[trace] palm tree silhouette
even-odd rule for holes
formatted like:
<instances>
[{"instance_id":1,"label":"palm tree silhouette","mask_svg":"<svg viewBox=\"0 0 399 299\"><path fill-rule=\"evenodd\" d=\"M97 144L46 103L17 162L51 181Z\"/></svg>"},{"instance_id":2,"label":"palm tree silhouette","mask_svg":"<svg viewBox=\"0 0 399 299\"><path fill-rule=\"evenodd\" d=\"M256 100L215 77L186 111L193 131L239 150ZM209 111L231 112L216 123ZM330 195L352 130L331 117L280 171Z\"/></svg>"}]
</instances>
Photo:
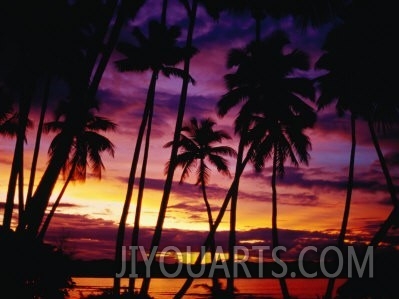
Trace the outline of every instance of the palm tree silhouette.
<instances>
[{"instance_id":1,"label":"palm tree silhouette","mask_svg":"<svg viewBox=\"0 0 399 299\"><path fill-rule=\"evenodd\" d=\"M312 83L309 79L288 77L296 69L306 70L310 66L307 57L302 51L295 50L284 55L283 47L289 43L287 36L282 32L277 31L266 39L259 42L253 42L244 49L234 49L230 51L228 61L230 67L237 66L237 72L225 76L226 84L229 90L218 103L219 114L223 116L233 107L244 102L235 121L235 129L241 136L239 152L243 153L244 145L251 141L262 144L259 133L259 124L255 125L254 120L260 120L255 114L270 112L266 114L269 122L271 117L275 117L274 122L289 121L289 117L293 117L288 113L291 109L301 112L301 118L306 126L311 126L315 120L315 114L296 94L309 98L313 98L313 90ZM289 297L288 292L284 279L280 280L284 297ZM236 199L233 195L231 213L235 214ZM278 246L277 229L274 229L274 246ZM276 148L276 159L284 157L278 148ZM266 106L273 100L280 101L270 107ZM275 203L272 210L276 209ZM273 221L273 227L277 223ZM236 244L230 244L230 248ZM234 286L230 285L231 291ZM274 151L273 147L270 152Z\"/></svg>"},{"instance_id":2,"label":"palm tree silhouette","mask_svg":"<svg viewBox=\"0 0 399 299\"><path fill-rule=\"evenodd\" d=\"M187 55L184 60L183 75L183 82L181 90L179 103L173 138L173 143L169 160L171 165L166 175L161 202L153 237L151 243L150 250L153 250L157 246L159 246L162 234L164 220L165 218L172 186L176 160L178 153L178 147L183 121L187 99L188 89L190 81L190 67L191 57ZM193 37L197 14L198 5L202 3L208 14L215 19L217 19L222 8L222 2L210 0L191 0L191 4L189 0L182 0L181 2L186 10L189 21L185 49L192 49ZM144 296L148 295L151 278L149 277L144 277L140 293ZM182 287L179 293L184 294L188 285L191 285L190 277Z\"/></svg>"},{"instance_id":3,"label":"palm tree silhouette","mask_svg":"<svg viewBox=\"0 0 399 299\"><path fill-rule=\"evenodd\" d=\"M152 74L142 119L138 134L129 177L128 187L117 235L115 261L116 268L120 266L127 217L133 192L133 187L144 133L147 127L147 137L145 150L142 170L145 170L147 162L149 145L149 137L151 133L151 128L154 105L155 91L159 73L161 73L167 77L173 76L180 77L184 76L183 71L173 66L184 60L183 59L187 56L193 55L195 51L192 49L187 50L177 45L177 39L180 35L180 31L179 27L175 26L168 27L156 21L150 21L149 26L149 37L147 38L138 28L134 29L133 34L136 39L139 43L139 46L135 46L128 43L120 42L117 48L120 52L124 54L127 58L115 62L120 72L132 71L143 72L141 71L152 70ZM145 174L144 172L138 199L136 207L135 224L136 222L132 239L133 246L137 245L140 214L143 193ZM114 282L114 292L119 294L120 284L120 278L115 277ZM190 77L191 82L195 81Z\"/></svg>"},{"instance_id":4,"label":"palm tree silhouette","mask_svg":"<svg viewBox=\"0 0 399 299\"><path fill-rule=\"evenodd\" d=\"M206 163L207 160L211 165L216 167L218 171L225 175L230 176L228 165L228 161L222 156L235 157L237 153L231 147L225 146L212 146L216 143L220 143L225 139L232 139L227 133L221 130L215 131L213 128L216 124L211 118L203 119L199 123L196 118L192 118L188 124L182 128L181 138L179 144L181 151L178 155L176 161L176 166L180 166L183 169L181 174L180 183L184 182L192 171L196 168L195 173L197 174L196 185L200 185L207 213L210 231L213 228L213 222L212 211L209 202L206 190L206 186L209 180L210 173L210 169ZM216 249L214 238L212 238L210 245L211 259L213 263ZM213 278L212 290L216 291L220 287L217 278ZM172 141L166 144L165 147L172 147ZM169 162L166 168L166 173L170 166Z\"/></svg>"},{"instance_id":5,"label":"palm tree silhouette","mask_svg":"<svg viewBox=\"0 0 399 299\"><path fill-rule=\"evenodd\" d=\"M353 174L355 150L355 118L361 118L366 120L387 186L394 208L391 213L372 239L369 245L376 246L382 241L388 230L395 222L399 215L398 203L395 188L377 137L376 128L385 128L391 124L398 121L398 111L399 103L392 95L396 85L391 79L383 76L388 70L391 59L396 55L391 43L391 39L394 34L391 30L392 26L392 19L388 15L390 9L376 9L376 1L363 2L355 0L347 9L343 17L343 23L335 28L329 33L324 45L325 54L319 60L316 66L329 72L317 79L321 92L319 100L319 107L323 107L335 101L338 110L342 115L344 111L349 111L351 115L352 133L352 144L346 202L338 243L339 248L343 246L349 215L350 201L353 183ZM335 280L330 278L325 297L331 299ZM381 36L381 30L388 31Z\"/></svg>"},{"instance_id":6,"label":"palm tree silhouette","mask_svg":"<svg viewBox=\"0 0 399 299\"><path fill-rule=\"evenodd\" d=\"M102 152L108 152L113 158L114 154L114 144L108 139L97 132L104 132L116 130L116 124L105 118L94 115L91 111L87 114L87 118L85 128L79 134L75 136L69 160L65 163L63 171L67 176L65 182L46 219L42 226L38 235L38 239L43 240L52 219L64 193L70 181L85 181L87 176L87 168L90 167L93 175L101 180L102 171L105 167L101 156ZM60 134L66 124L64 120L59 119L68 107L68 103L61 103L60 113L55 121L46 123L45 126L45 132L58 132L50 145L49 151L50 157L52 157L62 137Z\"/></svg>"},{"instance_id":7,"label":"palm tree silhouette","mask_svg":"<svg viewBox=\"0 0 399 299\"><path fill-rule=\"evenodd\" d=\"M356 149L356 119L358 116L360 107L355 107L360 105L350 100L349 95L352 91L348 81L339 79L344 74L340 74L346 67L343 66L348 62L342 60L341 51L352 51L346 46L350 45L339 44L336 39L339 35L334 34L333 30L329 35L326 41L326 45L329 49L327 53L320 57L316 64L317 68L329 70L329 73L316 79L316 82L321 90L321 94L317 101L318 106L320 110L333 103L336 102L336 109L339 116L343 116L345 111L349 111L350 115L351 139L350 162L349 163L347 188L346 195L345 204L340 232L338 238L338 248L343 249L346 232L349 218L354 178L355 155ZM330 277L325 296L328 299L332 297L335 279ZM334 44L334 48L329 48Z\"/></svg>"}]
</instances>

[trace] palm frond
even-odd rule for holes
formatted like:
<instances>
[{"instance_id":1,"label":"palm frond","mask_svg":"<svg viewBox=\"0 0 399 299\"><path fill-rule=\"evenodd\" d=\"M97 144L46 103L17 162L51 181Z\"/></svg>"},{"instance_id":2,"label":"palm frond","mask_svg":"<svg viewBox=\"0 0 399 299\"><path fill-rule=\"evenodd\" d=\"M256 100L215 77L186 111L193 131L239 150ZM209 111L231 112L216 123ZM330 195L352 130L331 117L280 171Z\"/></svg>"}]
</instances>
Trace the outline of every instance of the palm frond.
<instances>
[{"instance_id":1,"label":"palm frond","mask_svg":"<svg viewBox=\"0 0 399 299\"><path fill-rule=\"evenodd\" d=\"M172 67L163 67L161 70L164 75L169 78L171 76L173 76L179 78L184 78L186 77L186 73L182 70L178 68ZM189 82L195 85L196 82L193 77L190 76L192 75L188 75Z\"/></svg>"},{"instance_id":2,"label":"palm frond","mask_svg":"<svg viewBox=\"0 0 399 299\"><path fill-rule=\"evenodd\" d=\"M295 49L290 53L285 56L286 69L291 72L287 73L287 74L291 73L294 69L305 70L309 70L310 66L310 60L308 54L302 51Z\"/></svg>"},{"instance_id":3,"label":"palm frond","mask_svg":"<svg viewBox=\"0 0 399 299\"><path fill-rule=\"evenodd\" d=\"M117 125L113 122L106 118L98 116L93 116L93 118L88 122L86 126L88 130L97 131L103 131L105 132L111 130L111 131L115 131L117 127Z\"/></svg>"},{"instance_id":4,"label":"palm frond","mask_svg":"<svg viewBox=\"0 0 399 299\"><path fill-rule=\"evenodd\" d=\"M43 132L46 133L54 132L58 132L62 131L65 127L65 123L61 121L56 121L58 120L54 121L48 122L43 125Z\"/></svg>"},{"instance_id":5,"label":"palm frond","mask_svg":"<svg viewBox=\"0 0 399 299\"><path fill-rule=\"evenodd\" d=\"M231 157L237 157L237 151L232 148L228 146L215 146L217 147L212 147L209 152L213 154L214 155L223 155Z\"/></svg>"},{"instance_id":6,"label":"palm frond","mask_svg":"<svg viewBox=\"0 0 399 299\"><path fill-rule=\"evenodd\" d=\"M229 177L231 176L228 166L228 161L224 158L221 156L214 154L210 154L209 153L208 158L212 165L214 165L220 173Z\"/></svg>"},{"instance_id":7,"label":"palm frond","mask_svg":"<svg viewBox=\"0 0 399 299\"><path fill-rule=\"evenodd\" d=\"M228 93L224 94L217 104L218 111L217 112L219 116L224 116L234 107L239 103L247 99L248 95L247 90L239 88L231 90Z\"/></svg>"},{"instance_id":8,"label":"palm frond","mask_svg":"<svg viewBox=\"0 0 399 299\"><path fill-rule=\"evenodd\" d=\"M284 84L286 88L286 90L300 95L312 101L313 103L315 100L315 88L314 83L312 80L305 78L301 78L297 77L295 78L287 78L284 80Z\"/></svg>"},{"instance_id":9,"label":"palm frond","mask_svg":"<svg viewBox=\"0 0 399 299\"><path fill-rule=\"evenodd\" d=\"M199 185L203 183L206 185L208 184L210 176L210 170L208 166L202 161L197 169L196 173L197 175L197 180L195 184L195 185Z\"/></svg>"}]
</instances>

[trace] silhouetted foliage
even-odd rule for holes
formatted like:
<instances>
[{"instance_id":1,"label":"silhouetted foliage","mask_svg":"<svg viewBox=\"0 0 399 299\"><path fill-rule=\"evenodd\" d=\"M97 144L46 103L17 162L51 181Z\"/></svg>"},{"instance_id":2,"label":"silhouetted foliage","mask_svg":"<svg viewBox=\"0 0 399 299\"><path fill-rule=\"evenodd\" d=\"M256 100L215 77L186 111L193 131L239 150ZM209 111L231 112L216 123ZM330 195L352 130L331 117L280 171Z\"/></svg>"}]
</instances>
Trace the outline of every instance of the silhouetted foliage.
<instances>
[{"instance_id":1,"label":"silhouetted foliage","mask_svg":"<svg viewBox=\"0 0 399 299\"><path fill-rule=\"evenodd\" d=\"M1 265L0 272L0 287L3 294L9 294L10 298L27 299L35 298L52 299L63 299L68 295L68 291L73 288L74 284L70 275L70 258L63 250L52 245L36 241L16 233L10 230L6 230L0 227L0 261Z\"/></svg>"}]
</instances>

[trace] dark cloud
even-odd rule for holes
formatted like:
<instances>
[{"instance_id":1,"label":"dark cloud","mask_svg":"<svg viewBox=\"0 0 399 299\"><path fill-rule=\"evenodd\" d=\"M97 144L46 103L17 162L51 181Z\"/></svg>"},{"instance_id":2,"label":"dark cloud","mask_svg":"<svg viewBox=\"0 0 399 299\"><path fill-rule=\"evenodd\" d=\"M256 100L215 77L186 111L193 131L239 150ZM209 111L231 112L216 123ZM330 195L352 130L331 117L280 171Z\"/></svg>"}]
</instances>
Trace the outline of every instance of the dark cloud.
<instances>
[{"instance_id":1,"label":"dark cloud","mask_svg":"<svg viewBox=\"0 0 399 299\"><path fill-rule=\"evenodd\" d=\"M304 169L287 166L285 169L285 174L283 178L278 179L278 186L295 186L307 189L312 189L338 191L345 191L347 187L347 177L344 175L334 175L326 171L319 168L313 169L310 168ZM377 178L369 171L365 172L361 172L356 175L354 181L354 188L357 190L362 190L367 192L386 191L386 184L382 177ZM261 182L271 182L271 167L267 167L262 173L251 172L253 173L246 173L242 176L246 179L252 179ZM327 174L329 174L328 179L321 179ZM318 178L313 178L316 173ZM343 173L348 172L345 169Z\"/></svg>"},{"instance_id":2,"label":"dark cloud","mask_svg":"<svg viewBox=\"0 0 399 299\"><path fill-rule=\"evenodd\" d=\"M88 215L77 215L59 214L54 220L48 231L46 238L47 241L57 245L61 245L68 251L72 253L75 258L91 260L92 259L113 258L117 225L116 223L99 218L92 218ZM315 246L319 249L329 245L335 245L337 234L330 231L313 231L299 230L279 229L280 244L288 249L283 257L289 259L298 257L299 252L306 246ZM189 231L178 229L172 229L164 228L162 236L162 240L159 248L163 248L167 246L174 246L184 252L189 245L195 251L201 246L207 235L207 231ZM271 246L271 228L258 228L249 230L237 232L237 244L243 246L250 248L255 245L260 246ZM348 231L348 237L352 242L359 243L369 242L371 236L369 232L375 231L379 224L375 221L370 220L366 227L360 229L363 233ZM153 228L143 227L140 231L140 246L144 246L148 250L153 234ZM226 250L229 237L229 231L220 231L216 233L216 244ZM127 226L125 245L129 245L130 234L132 227ZM199 221L198 217L193 217L191 221Z\"/></svg>"}]
</instances>

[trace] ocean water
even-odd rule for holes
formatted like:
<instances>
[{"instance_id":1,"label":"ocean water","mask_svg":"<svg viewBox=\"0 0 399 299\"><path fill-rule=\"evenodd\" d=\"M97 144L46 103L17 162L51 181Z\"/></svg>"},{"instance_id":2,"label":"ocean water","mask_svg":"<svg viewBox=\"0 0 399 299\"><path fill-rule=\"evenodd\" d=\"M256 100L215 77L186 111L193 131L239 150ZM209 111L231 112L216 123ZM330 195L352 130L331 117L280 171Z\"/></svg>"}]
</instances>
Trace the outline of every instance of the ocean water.
<instances>
[{"instance_id":1,"label":"ocean water","mask_svg":"<svg viewBox=\"0 0 399 299\"><path fill-rule=\"evenodd\" d=\"M279 283L277 279L252 279L236 279L236 287L239 298L252 299L276 299L281 298L281 293ZM321 278L304 279L302 278L286 279L290 295L298 299L313 299L322 298L326 288L328 280ZM79 299L90 294L100 294L104 289L111 288L113 283L113 278L74 277L73 279L77 286L70 293L70 299ZM161 278L155 278L151 280L150 295L157 299L172 299L174 294L180 289L185 280L183 279L171 278L167 279ZM191 299L207 298L208 290L204 285L211 285L211 279L196 279L184 298ZM335 290L344 283L347 279L336 279ZM122 279L121 286L125 288L128 284L128 279ZM137 279L136 283L136 287L140 287L141 283L141 279ZM225 286L225 280L220 280L223 286Z\"/></svg>"}]
</instances>

